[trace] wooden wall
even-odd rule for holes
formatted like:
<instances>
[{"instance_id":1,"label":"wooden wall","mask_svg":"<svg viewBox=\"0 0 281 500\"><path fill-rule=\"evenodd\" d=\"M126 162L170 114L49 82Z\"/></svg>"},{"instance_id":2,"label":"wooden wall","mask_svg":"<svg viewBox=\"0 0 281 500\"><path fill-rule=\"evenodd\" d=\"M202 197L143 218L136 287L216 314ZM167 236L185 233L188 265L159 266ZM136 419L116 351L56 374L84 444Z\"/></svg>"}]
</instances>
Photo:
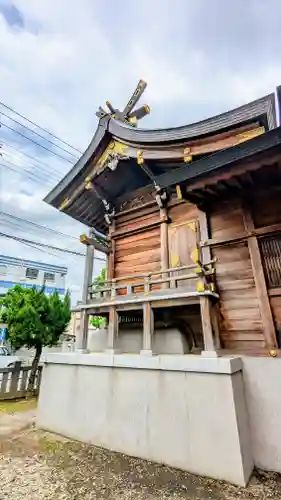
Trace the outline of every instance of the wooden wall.
<instances>
[{"instance_id":1,"label":"wooden wall","mask_svg":"<svg viewBox=\"0 0 281 500\"><path fill-rule=\"evenodd\" d=\"M265 334L265 313L262 302L260 289L257 285L257 278L252 261L253 245L259 248L262 260L262 246L258 237L251 237L245 216L245 207L240 199L220 203L219 207L208 212L208 220L211 257L216 257L216 279L220 302L220 313L219 322L222 348L236 351L256 351L267 349L269 336ZM111 234L114 252L111 257L111 277L120 277L134 274L160 271L162 266L161 257L161 222L159 206L150 197L149 201L136 208L127 209L116 217L114 230ZM200 237L200 213L196 206L184 201L171 199L167 208L168 221L169 267L192 263L192 251L198 242L207 240L206 233ZM279 223L281 211L281 197L270 194L267 200L262 200L258 196L250 202L251 210L250 218L254 221L254 228L262 228ZM273 330L274 326L281 331L281 285L280 294L265 288L266 297ZM194 221L197 227L197 233L191 228ZM238 241L228 241L238 236Z\"/></svg>"},{"instance_id":2,"label":"wooden wall","mask_svg":"<svg viewBox=\"0 0 281 500\"><path fill-rule=\"evenodd\" d=\"M220 327L222 346L228 349L248 350L265 347L265 342L263 334L263 328L256 289L248 246L245 242L212 248L212 256L217 258L216 269L216 277L217 285L220 296ZM209 218L210 226L210 235L213 240L226 239L243 234L245 230L241 203L237 201L220 205L219 209L211 213Z\"/></svg>"},{"instance_id":3,"label":"wooden wall","mask_svg":"<svg viewBox=\"0 0 281 500\"><path fill-rule=\"evenodd\" d=\"M278 340L281 346L281 226L280 231L267 237L260 239L260 246L270 302ZM254 226L258 228L275 225L280 225L281 219L281 198L280 193L269 192L257 197L253 201L252 205L253 209Z\"/></svg>"},{"instance_id":4,"label":"wooden wall","mask_svg":"<svg viewBox=\"0 0 281 500\"><path fill-rule=\"evenodd\" d=\"M155 202L142 207L137 208L133 211L121 212L116 218L114 231L111 236L114 242L114 259L110 262L113 268L112 277L120 277L132 274L145 273L156 271L161 269L160 228L161 223L159 206ZM185 250L188 260L180 264L190 263L192 248L193 250L195 244L191 229L187 229L187 238L176 238L176 232L182 232L186 222L196 221L198 214L197 208L193 205L187 202L179 202L172 198L168 209L169 225L168 223L170 245L176 242L175 252L182 253L181 248ZM179 239L180 247L176 244ZM170 259L169 266L173 264Z\"/></svg>"},{"instance_id":5,"label":"wooden wall","mask_svg":"<svg viewBox=\"0 0 281 500\"><path fill-rule=\"evenodd\" d=\"M115 242L114 277L119 277L139 273L144 273L158 270L161 266L160 241L160 215L158 206L156 204L144 209L141 208L129 214L121 215L116 219L115 230L113 237Z\"/></svg>"}]
</instances>

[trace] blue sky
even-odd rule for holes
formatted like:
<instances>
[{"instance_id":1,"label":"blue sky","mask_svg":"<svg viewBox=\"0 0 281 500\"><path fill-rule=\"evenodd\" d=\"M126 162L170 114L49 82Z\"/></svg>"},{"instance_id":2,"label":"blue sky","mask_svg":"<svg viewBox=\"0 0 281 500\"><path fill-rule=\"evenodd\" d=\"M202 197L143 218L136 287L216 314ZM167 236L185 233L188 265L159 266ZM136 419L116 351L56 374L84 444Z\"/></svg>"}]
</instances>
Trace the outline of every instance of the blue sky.
<instances>
[{"instance_id":1,"label":"blue sky","mask_svg":"<svg viewBox=\"0 0 281 500\"><path fill-rule=\"evenodd\" d=\"M281 81L281 0L237 0L233 3L220 0L144 0L140 2L103 0L0 0L0 100L82 150L86 148L96 128L95 110L108 99L121 109L140 78L144 78L149 84L143 100L151 106L151 115L140 124L147 128L174 126L193 122L232 108L273 91ZM77 235L81 232L81 226L41 202L49 187L21 179L16 175L0 170L0 205L3 210L34 220L63 231ZM58 263L63 260L70 270L69 284L78 299L83 273L83 259L59 259L21 246L8 244L1 239L1 253ZM37 155L52 168L64 174L69 167L45 151L36 150L25 142L26 152Z\"/></svg>"}]
</instances>

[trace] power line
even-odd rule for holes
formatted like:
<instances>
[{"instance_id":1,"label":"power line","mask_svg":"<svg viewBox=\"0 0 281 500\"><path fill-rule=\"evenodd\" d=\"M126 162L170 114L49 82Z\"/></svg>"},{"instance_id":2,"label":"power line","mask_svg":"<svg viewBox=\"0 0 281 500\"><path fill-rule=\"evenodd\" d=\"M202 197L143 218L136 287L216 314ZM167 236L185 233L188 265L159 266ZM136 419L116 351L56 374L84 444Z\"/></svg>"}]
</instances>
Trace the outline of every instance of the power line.
<instances>
[{"instance_id":1,"label":"power line","mask_svg":"<svg viewBox=\"0 0 281 500\"><path fill-rule=\"evenodd\" d=\"M83 154L84 153L80 150L74 147L54 134L50 132L46 129L38 125L34 122L23 115L17 112L12 108L6 105L2 102L0 100L0 105L19 116L31 124L36 126L36 127L40 129L51 136L52 136L75 151L76 151L81 154Z\"/></svg>"},{"instance_id":2,"label":"power line","mask_svg":"<svg viewBox=\"0 0 281 500\"><path fill-rule=\"evenodd\" d=\"M40 138L59 149L74 157L77 161L78 157L77 156L64 148L51 141L35 131L11 117L2 111L1 110L0 115L4 116L8 119L12 121L18 125L24 128L30 132L36 135Z\"/></svg>"},{"instance_id":3,"label":"power line","mask_svg":"<svg viewBox=\"0 0 281 500\"><path fill-rule=\"evenodd\" d=\"M7 216L20 222L23 222L36 227L47 231L56 234L58 234L65 237L75 240L76 242L80 242L80 240L78 238L59 231L53 229L48 227L23 218L18 217L8 213L1 211L0 214L1 215Z\"/></svg>"},{"instance_id":4,"label":"power line","mask_svg":"<svg viewBox=\"0 0 281 500\"><path fill-rule=\"evenodd\" d=\"M60 171L54 168L41 160L39 160L33 156L17 148L12 144L7 141L5 141L1 140L0 148L1 150L1 144L3 144L9 148L13 149L14 150L20 154L30 159L39 163L38 167L40 165L41 165L47 168L49 172L50 169L55 173L59 175L62 175ZM3 150L4 152L5 154L5 150Z\"/></svg>"},{"instance_id":5,"label":"power line","mask_svg":"<svg viewBox=\"0 0 281 500\"><path fill-rule=\"evenodd\" d=\"M12 239L19 242L33 244L54 250L79 256L83 256L83 257L87 254L83 253L74 251L67 249L54 246L31 240L19 237L5 233L0 232L0 236L10 239Z\"/></svg>"},{"instance_id":6,"label":"power line","mask_svg":"<svg viewBox=\"0 0 281 500\"><path fill-rule=\"evenodd\" d=\"M35 244L36 245L53 250L63 252L61 253L66 253L85 257L86 253L76 252L76 251L58 247L46 244L32 240L27 239L14 236L15 235L8 235L10 234L0 232L0 236L10 239L12 239L21 243ZM95 257L96 260L99 260L104 262L106 260L103 258Z\"/></svg>"},{"instance_id":7,"label":"power line","mask_svg":"<svg viewBox=\"0 0 281 500\"><path fill-rule=\"evenodd\" d=\"M12 162L4 156L6 155L10 157L16 162L18 160L13 155L7 152L4 152L4 154L0 154L1 157L2 155L2 159L10 164L15 167L20 168L18 169L23 169L27 172L34 174L40 178L44 181L51 178L54 182L58 182L59 178L54 175L56 174L52 173L49 173L45 171L40 170L39 166L34 165L30 165L30 167L34 168L35 169L34 173L32 170L26 170L25 167L16 163Z\"/></svg>"},{"instance_id":8,"label":"power line","mask_svg":"<svg viewBox=\"0 0 281 500\"><path fill-rule=\"evenodd\" d=\"M25 139L29 140L29 141L45 150L64 161L66 161L71 164L73 165L73 161L69 160L70 159L65 158L39 143L35 141L31 138L26 136L20 132L9 126L7 124L1 123L1 126L3 126L10 130L10 131L14 132Z\"/></svg>"},{"instance_id":9,"label":"power line","mask_svg":"<svg viewBox=\"0 0 281 500\"><path fill-rule=\"evenodd\" d=\"M15 168L13 168L10 166L0 163L0 167L1 166L23 177L27 177L34 182L41 184L45 181L45 184L49 184L51 187L52 183L52 182L47 181L47 179L45 180L28 171L23 168L21 168L26 174L25 176L22 172ZM9 162L11 165L15 166L13 163ZM9 160L4 160L7 161Z\"/></svg>"}]
</instances>

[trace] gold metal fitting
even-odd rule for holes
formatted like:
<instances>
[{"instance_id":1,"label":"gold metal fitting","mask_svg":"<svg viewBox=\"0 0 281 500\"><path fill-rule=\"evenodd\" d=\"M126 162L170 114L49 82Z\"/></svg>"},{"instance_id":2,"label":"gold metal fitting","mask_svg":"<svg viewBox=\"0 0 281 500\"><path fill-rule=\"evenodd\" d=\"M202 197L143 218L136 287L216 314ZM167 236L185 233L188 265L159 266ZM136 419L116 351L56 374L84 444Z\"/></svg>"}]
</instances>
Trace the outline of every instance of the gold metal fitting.
<instances>
[{"instance_id":1,"label":"gold metal fitting","mask_svg":"<svg viewBox=\"0 0 281 500\"><path fill-rule=\"evenodd\" d=\"M93 187L93 185L91 181L90 180L86 181L88 180L85 180L85 189L87 190L91 190Z\"/></svg>"},{"instance_id":2,"label":"gold metal fitting","mask_svg":"<svg viewBox=\"0 0 281 500\"><path fill-rule=\"evenodd\" d=\"M277 351L275 349L271 349L269 352L269 355L272 357L277 357Z\"/></svg>"},{"instance_id":3,"label":"gold metal fitting","mask_svg":"<svg viewBox=\"0 0 281 500\"><path fill-rule=\"evenodd\" d=\"M176 185L176 189L177 197L180 201L182 198L182 193L180 185Z\"/></svg>"},{"instance_id":4,"label":"gold metal fitting","mask_svg":"<svg viewBox=\"0 0 281 500\"><path fill-rule=\"evenodd\" d=\"M190 163L192 160L191 148L189 147L188 147L184 149L184 162L186 163Z\"/></svg>"},{"instance_id":5,"label":"gold metal fitting","mask_svg":"<svg viewBox=\"0 0 281 500\"><path fill-rule=\"evenodd\" d=\"M138 151L137 154L137 161L138 165L142 165L144 162L143 155L142 157L143 153L142 151Z\"/></svg>"},{"instance_id":6,"label":"gold metal fitting","mask_svg":"<svg viewBox=\"0 0 281 500\"><path fill-rule=\"evenodd\" d=\"M83 233L83 234L80 235L80 242L83 244L88 244L88 237L87 235Z\"/></svg>"},{"instance_id":7,"label":"gold metal fitting","mask_svg":"<svg viewBox=\"0 0 281 500\"><path fill-rule=\"evenodd\" d=\"M204 292L205 290L205 285L203 281L201 280L197 282L196 287L196 291L199 292Z\"/></svg>"},{"instance_id":8,"label":"gold metal fitting","mask_svg":"<svg viewBox=\"0 0 281 500\"><path fill-rule=\"evenodd\" d=\"M70 200L71 199L67 198L66 199L65 198L59 207L59 210L63 210L68 207L69 203L70 205Z\"/></svg>"}]
</instances>

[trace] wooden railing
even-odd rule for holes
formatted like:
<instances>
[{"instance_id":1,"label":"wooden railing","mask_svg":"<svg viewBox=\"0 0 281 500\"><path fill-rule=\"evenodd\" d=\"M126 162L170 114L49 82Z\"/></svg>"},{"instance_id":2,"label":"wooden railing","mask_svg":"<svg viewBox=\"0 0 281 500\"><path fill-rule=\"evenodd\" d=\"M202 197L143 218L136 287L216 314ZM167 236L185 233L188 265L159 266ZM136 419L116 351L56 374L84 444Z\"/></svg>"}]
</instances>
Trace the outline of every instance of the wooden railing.
<instances>
[{"instance_id":1,"label":"wooden railing","mask_svg":"<svg viewBox=\"0 0 281 500\"><path fill-rule=\"evenodd\" d=\"M138 293L149 293L156 289L177 289L182 281L187 280L196 280L196 291L202 291L206 290L214 291L215 259L206 264L199 263L170 268L160 271L159 270L148 273L139 273L123 276L109 280L104 281L103 285L98 287L91 285L89 288L90 299L114 299L118 295L130 295Z\"/></svg>"},{"instance_id":2,"label":"wooden railing","mask_svg":"<svg viewBox=\"0 0 281 500\"><path fill-rule=\"evenodd\" d=\"M0 368L0 400L7 400L25 397L27 394L28 383L31 370L31 366L22 366L20 362L16 362L14 367L4 368ZM39 366L35 377L34 385L32 391L32 395L37 395L39 391L40 386L42 366Z\"/></svg>"}]
</instances>

